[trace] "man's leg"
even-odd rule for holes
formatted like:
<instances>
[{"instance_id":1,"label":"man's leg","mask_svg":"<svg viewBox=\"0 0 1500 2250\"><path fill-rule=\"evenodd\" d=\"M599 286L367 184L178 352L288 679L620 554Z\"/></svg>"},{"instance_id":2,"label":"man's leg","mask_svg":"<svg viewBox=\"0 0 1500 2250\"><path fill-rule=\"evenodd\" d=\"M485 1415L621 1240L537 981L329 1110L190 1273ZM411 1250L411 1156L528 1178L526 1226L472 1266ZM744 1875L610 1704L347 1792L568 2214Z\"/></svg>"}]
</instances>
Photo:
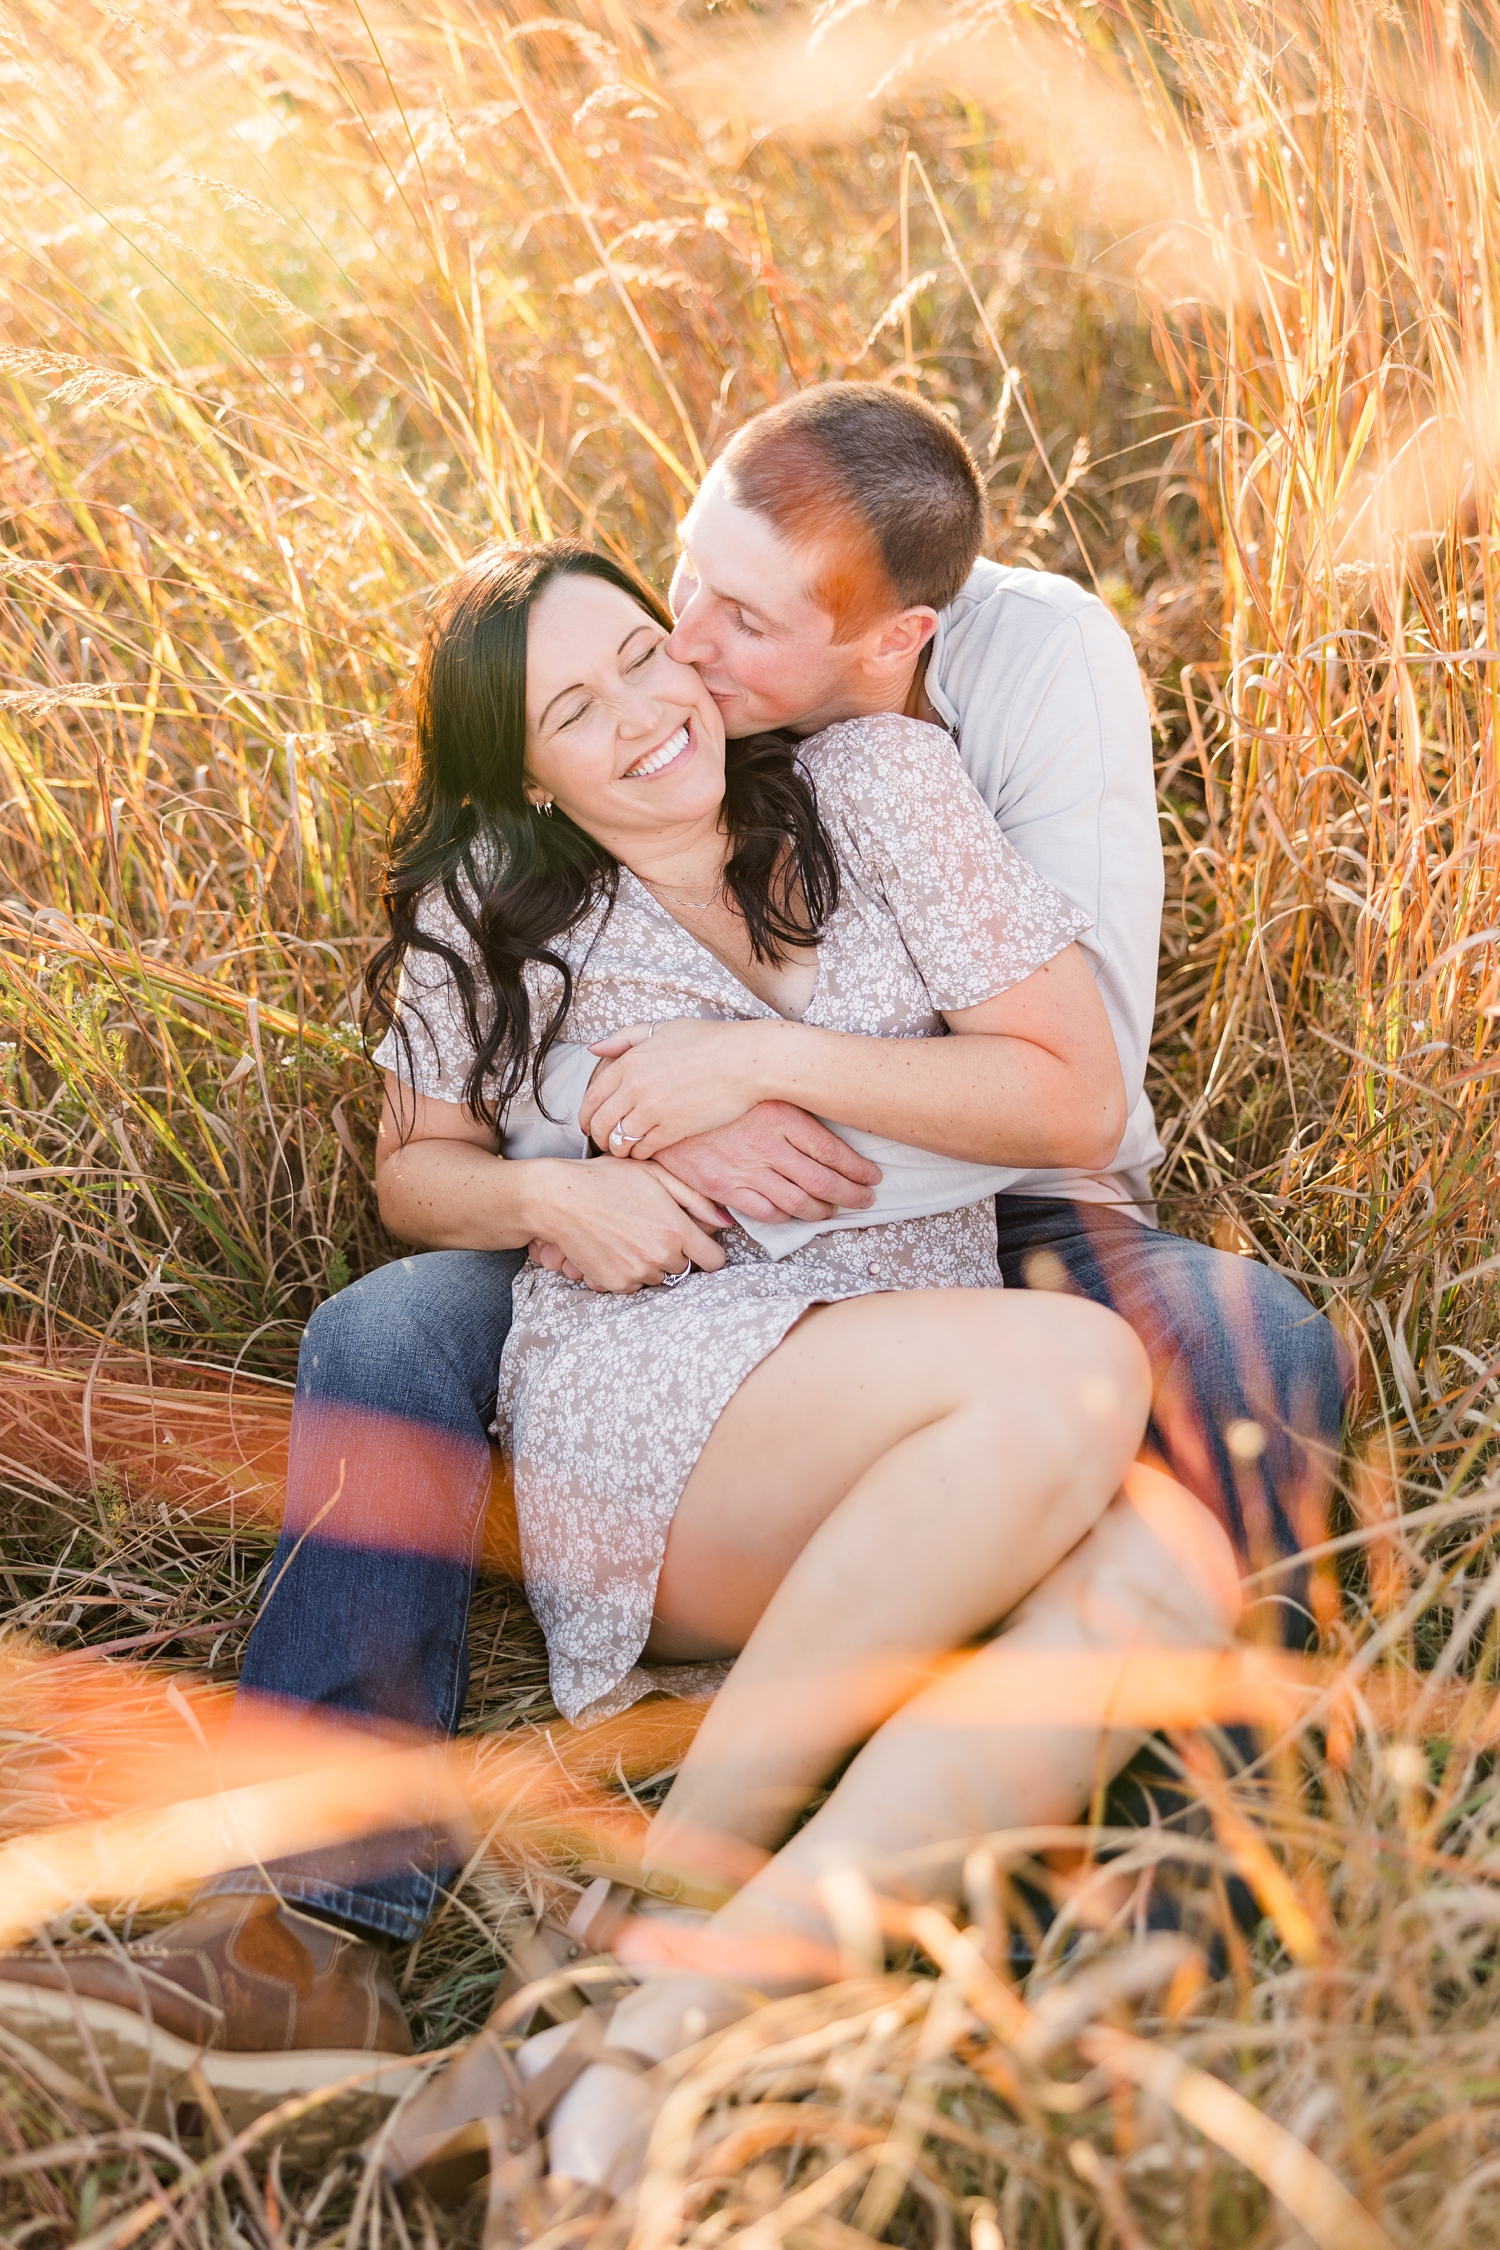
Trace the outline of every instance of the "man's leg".
<instances>
[{"instance_id":1,"label":"man's leg","mask_svg":"<svg viewBox=\"0 0 1500 2250\"><path fill-rule=\"evenodd\" d=\"M1001 1195L997 1200L1000 1263L1006 1287L1070 1288L1110 1306L1130 1322L1148 1351L1155 1384L1149 1443L1170 1471L1220 1519L1246 1576L1323 1538L1327 1496L1338 1461L1346 1384L1347 1355L1330 1324L1291 1283L1255 1262L1140 1224L1126 1213L1104 1206ZM1309 1623L1297 1574L1286 1573L1259 1598L1274 1637L1302 1646ZM1253 1632L1254 1600L1246 1618Z\"/></svg>"},{"instance_id":2,"label":"man's leg","mask_svg":"<svg viewBox=\"0 0 1500 2250\"><path fill-rule=\"evenodd\" d=\"M285 1520L241 1673L241 1691L278 1702L446 1737L458 1723L468 1681L467 1621L491 1475L489 1432L520 1253L457 1251L417 1254L378 1269L322 1304L309 1322L301 1347L291 1434ZM416 1829L228 1873L208 1884L205 1896L272 1889L292 1904L399 1942L416 1937L459 1856L445 1836Z\"/></svg>"},{"instance_id":3,"label":"man's leg","mask_svg":"<svg viewBox=\"0 0 1500 2250\"><path fill-rule=\"evenodd\" d=\"M1348 1355L1332 1327L1291 1283L1255 1262L1149 1227L1110 1207L1002 1195L996 1199L1000 1263L1006 1287L1072 1288L1116 1309L1137 1330L1151 1361L1155 1397L1147 1447L1207 1506L1228 1534L1243 1575L1296 1553L1325 1536L1327 1496L1338 1462L1349 1371ZM1114 1782L1102 1811L1105 1827L1169 1826L1192 1834L1202 1827L1202 1807L1166 1745L1149 1741ZM1287 1570L1248 1596L1241 1623L1247 1633L1301 1650L1313 1636L1304 1571ZM1147 1923L1177 1929L1193 1919L1196 1876L1190 1864L1174 1873L1164 1862L1150 1889ZM1219 1744L1234 1764L1252 1764L1260 1747L1253 1730L1236 1726L1218 1729ZM1227 1877L1228 1900L1243 1928L1254 1928L1260 1908L1240 1877Z\"/></svg>"},{"instance_id":4,"label":"man's leg","mask_svg":"<svg viewBox=\"0 0 1500 2250\"><path fill-rule=\"evenodd\" d=\"M455 1252L414 1256L383 1268L328 1301L312 1318L302 1345L291 1435L286 1519L251 1638L230 1737L262 1698L280 1712L444 1737L457 1725L467 1685L467 1617L491 1480L490 1425L519 1254ZM314 2151L366 2134L401 2093L412 2037L387 1957L389 1942L414 1939L461 1855L443 1832L425 1826L220 1875L178 1920L125 1946L82 1940L0 1954L0 2021L70 2071L88 2073L103 2055L122 2099L158 2130L171 2124L173 2091L196 2061L234 2132L289 2096L316 2092ZM364 2053L380 2067L351 2078L351 2057Z\"/></svg>"}]
</instances>

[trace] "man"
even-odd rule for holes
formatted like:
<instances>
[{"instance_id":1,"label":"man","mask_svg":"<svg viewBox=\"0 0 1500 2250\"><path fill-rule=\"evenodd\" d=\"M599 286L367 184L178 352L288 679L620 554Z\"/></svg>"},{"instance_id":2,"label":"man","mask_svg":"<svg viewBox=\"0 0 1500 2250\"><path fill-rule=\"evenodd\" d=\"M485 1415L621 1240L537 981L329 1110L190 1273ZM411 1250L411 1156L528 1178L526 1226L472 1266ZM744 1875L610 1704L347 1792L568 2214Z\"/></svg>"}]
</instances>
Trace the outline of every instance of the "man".
<instances>
[{"instance_id":1,"label":"man","mask_svg":"<svg viewBox=\"0 0 1500 2250\"><path fill-rule=\"evenodd\" d=\"M1083 939L1113 1029L1130 1105L1125 1137L1107 1172L1017 1170L996 1204L1005 1285L1068 1287L1115 1306L1143 1337L1156 1375L1155 1451L1226 1525L1247 1568L1305 1543L1337 1451L1343 1395L1333 1332L1294 1289L1264 1268L1157 1230L1147 1175L1161 1153L1145 1089L1163 881L1145 703L1127 640L1099 601L1064 579L979 562L984 490L969 453L945 419L910 395L870 385L822 385L756 417L734 439L687 515L673 591L675 656L699 667L734 737L781 725L806 734L837 718L896 710L949 728L981 793L1018 851L1091 917ZM242 1677L258 1695L378 1724L448 1733L461 1715L467 1679L466 1618L490 1477L489 1426L519 1253L487 1248L482 1212L426 1213L403 1196L395 1162L381 1169L382 1211L397 1233L435 1247L369 1275L318 1309L301 1348L285 1528ZM409 2042L383 1948L416 1937L461 1856L453 1839L425 1828L219 1877L180 1923L125 1955L87 1947L0 1965L0 2014L64 1983L87 2011L108 2010L114 2053L145 2053L154 2023L183 2039L267 2057L268 2082L286 2094L330 2075L333 2048L402 2052ZM661 1159L685 1183L753 1218L821 1218L868 1204L875 1171L814 1119L774 1103ZM606 1271L590 1271L582 1245L562 1239L540 1253L605 1287L637 1287L670 1264L653 1243L626 1242ZM608 1195L631 1167L585 1166L591 1196ZM524 1163L482 1173L513 1204Z\"/></svg>"}]
</instances>

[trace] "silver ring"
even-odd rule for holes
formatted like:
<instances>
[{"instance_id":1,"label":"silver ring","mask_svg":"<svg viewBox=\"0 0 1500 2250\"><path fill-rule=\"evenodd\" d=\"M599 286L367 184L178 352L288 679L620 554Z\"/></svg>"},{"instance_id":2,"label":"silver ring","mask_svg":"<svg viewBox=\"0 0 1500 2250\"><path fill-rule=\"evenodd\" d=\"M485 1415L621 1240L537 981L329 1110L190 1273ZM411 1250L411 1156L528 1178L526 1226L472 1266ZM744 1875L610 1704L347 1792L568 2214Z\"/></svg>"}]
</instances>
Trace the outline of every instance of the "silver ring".
<instances>
[{"instance_id":1,"label":"silver ring","mask_svg":"<svg viewBox=\"0 0 1500 2250\"><path fill-rule=\"evenodd\" d=\"M643 1139L644 1135L632 1136L625 1133L622 1125L617 1123L609 1135L609 1145L614 1146L624 1144L633 1145Z\"/></svg>"},{"instance_id":2,"label":"silver ring","mask_svg":"<svg viewBox=\"0 0 1500 2250\"><path fill-rule=\"evenodd\" d=\"M679 1273L671 1273L663 1272L661 1279L661 1287L666 1288L675 1287L688 1278L692 1271L692 1265L690 1260Z\"/></svg>"}]
</instances>

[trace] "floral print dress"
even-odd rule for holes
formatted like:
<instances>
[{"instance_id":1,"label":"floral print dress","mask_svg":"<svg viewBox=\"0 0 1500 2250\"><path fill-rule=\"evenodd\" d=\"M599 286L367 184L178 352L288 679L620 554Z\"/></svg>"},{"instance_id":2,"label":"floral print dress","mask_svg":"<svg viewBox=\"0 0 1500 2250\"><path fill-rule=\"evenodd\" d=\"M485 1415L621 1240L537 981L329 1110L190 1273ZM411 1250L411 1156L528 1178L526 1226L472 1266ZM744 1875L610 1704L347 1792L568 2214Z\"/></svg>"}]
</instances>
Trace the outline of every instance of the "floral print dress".
<instances>
[{"instance_id":1,"label":"floral print dress","mask_svg":"<svg viewBox=\"0 0 1500 2250\"><path fill-rule=\"evenodd\" d=\"M719 1415L742 1382L811 1306L883 1290L1000 1286L992 1198L960 1210L825 1234L774 1260L735 1225L721 1236L728 1262L718 1273L695 1272L674 1289L608 1296L528 1263L515 1282L513 1321L499 1371L496 1427L513 1466L527 1594L546 1634L554 1699L567 1718L605 1717L667 1682L640 1666L669 1528L683 1487ZM800 750L840 866L840 901L817 947L817 980L802 1022L888 1039L947 1036L943 1014L978 1004L1028 977L1089 924L1008 845L941 730L890 714L836 723ZM602 902L559 944L576 978L563 1038L585 1045L632 1024L686 1015L750 1021L775 1015L622 867L613 905ZM422 956L409 957L401 998L413 1049L410 1070L390 1037L375 1057L437 1099L458 1100L474 1051L450 985ZM469 943L440 894L422 909L428 926L462 952ZM556 1001L555 971L529 971L536 1020L545 1021Z\"/></svg>"}]
</instances>

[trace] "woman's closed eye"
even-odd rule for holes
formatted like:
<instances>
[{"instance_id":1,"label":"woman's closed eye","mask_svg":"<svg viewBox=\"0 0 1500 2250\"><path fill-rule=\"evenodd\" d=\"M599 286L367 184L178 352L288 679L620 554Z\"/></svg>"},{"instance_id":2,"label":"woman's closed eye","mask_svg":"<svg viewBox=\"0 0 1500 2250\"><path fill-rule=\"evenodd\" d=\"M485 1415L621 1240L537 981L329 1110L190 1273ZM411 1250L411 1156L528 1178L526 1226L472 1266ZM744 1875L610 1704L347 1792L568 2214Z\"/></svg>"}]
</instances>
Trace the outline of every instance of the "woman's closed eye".
<instances>
[{"instance_id":1,"label":"woman's closed eye","mask_svg":"<svg viewBox=\"0 0 1500 2250\"><path fill-rule=\"evenodd\" d=\"M636 673L650 663L661 651L665 644L665 634L640 655L629 660L624 668L626 676ZM585 697L579 705L560 718L554 731L563 731L577 724L587 713L592 705L593 697Z\"/></svg>"}]
</instances>

